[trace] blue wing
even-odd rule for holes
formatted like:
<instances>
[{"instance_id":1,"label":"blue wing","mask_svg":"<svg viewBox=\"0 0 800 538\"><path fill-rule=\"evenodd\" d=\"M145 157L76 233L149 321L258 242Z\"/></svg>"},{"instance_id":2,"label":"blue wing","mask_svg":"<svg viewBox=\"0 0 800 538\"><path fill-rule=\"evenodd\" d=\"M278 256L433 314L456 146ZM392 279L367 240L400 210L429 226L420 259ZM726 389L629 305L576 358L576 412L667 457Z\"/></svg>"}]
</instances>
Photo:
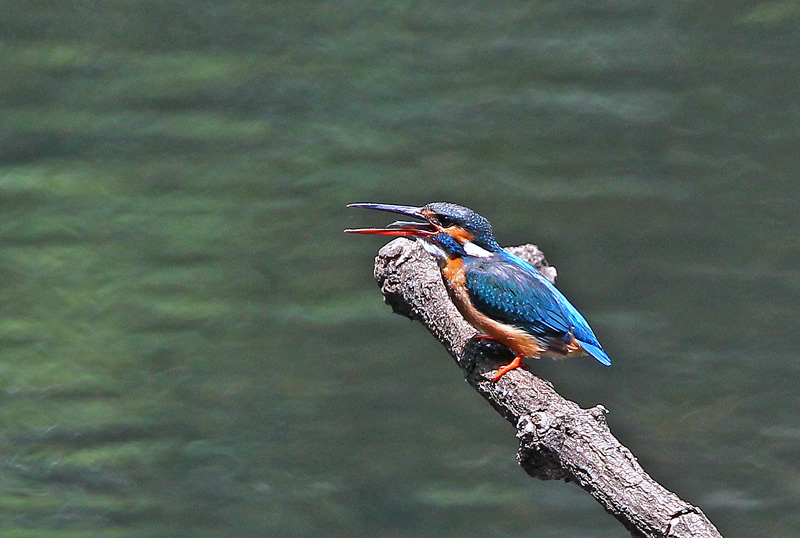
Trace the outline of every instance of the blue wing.
<instances>
[{"instance_id":1,"label":"blue wing","mask_svg":"<svg viewBox=\"0 0 800 538\"><path fill-rule=\"evenodd\" d=\"M489 258L465 258L465 276L467 289L474 306L483 313L499 321L517 326L537 337L550 342L562 341L564 347L573 335L585 350L603 364L611 365L610 359L602 348L585 319L556 287L531 265L507 252L499 252Z\"/></svg>"}]
</instances>

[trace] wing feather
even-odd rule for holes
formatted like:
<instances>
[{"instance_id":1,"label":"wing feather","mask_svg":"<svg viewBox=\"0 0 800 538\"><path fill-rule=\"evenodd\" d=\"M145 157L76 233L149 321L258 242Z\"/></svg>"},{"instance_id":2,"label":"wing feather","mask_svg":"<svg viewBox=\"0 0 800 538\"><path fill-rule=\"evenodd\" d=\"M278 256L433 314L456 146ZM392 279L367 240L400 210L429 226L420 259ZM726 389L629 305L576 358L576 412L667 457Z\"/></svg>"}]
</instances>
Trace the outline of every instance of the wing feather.
<instances>
[{"instance_id":1,"label":"wing feather","mask_svg":"<svg viewBox=\"0 0 800 538\"><path fill-rule=\"evenodd\" d=\"M493 319L519 327L537 337L550 342L553 349L564 348L574 336L586 351L604 364L610 364L610 360L603 350L585 319L556 287L531 265L507 252L501 252L489 258L470 258L465 260L465 283L475 308Z\"/></svg>"},{"instance_id":2,"label":"wing feather","mask_svg":"<svg viewBox=\"0 0 800 538\"><path fill-rule=\"evenodd\" d=\"M483 313L499 321L516 325L537 336L562 336L569 332L570 327L545 278L540 274L533 273L514 263L501 259L474 259L469 260L465 273L465 282L471 298L476 308Z\"/></svg>"}]
</instances>

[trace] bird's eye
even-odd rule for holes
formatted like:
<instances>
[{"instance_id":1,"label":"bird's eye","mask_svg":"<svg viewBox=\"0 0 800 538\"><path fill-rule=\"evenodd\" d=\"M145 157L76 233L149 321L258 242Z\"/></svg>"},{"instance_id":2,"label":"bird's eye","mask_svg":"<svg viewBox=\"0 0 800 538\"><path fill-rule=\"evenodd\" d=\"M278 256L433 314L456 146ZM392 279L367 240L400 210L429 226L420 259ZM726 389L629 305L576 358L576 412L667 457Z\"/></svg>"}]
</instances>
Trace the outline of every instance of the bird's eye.
<instances>
[{"instance_id":1,"label":"bird's eye","mask_svg":"<svg viewBox=\"0 0 800 538\"><path fill-rule=\"evenodd\" d=\"M449 227L455 224L455 223L450 217L443 215L437 215L437 219L440 224L444 227Z\"/></svg>"}]
</instances>

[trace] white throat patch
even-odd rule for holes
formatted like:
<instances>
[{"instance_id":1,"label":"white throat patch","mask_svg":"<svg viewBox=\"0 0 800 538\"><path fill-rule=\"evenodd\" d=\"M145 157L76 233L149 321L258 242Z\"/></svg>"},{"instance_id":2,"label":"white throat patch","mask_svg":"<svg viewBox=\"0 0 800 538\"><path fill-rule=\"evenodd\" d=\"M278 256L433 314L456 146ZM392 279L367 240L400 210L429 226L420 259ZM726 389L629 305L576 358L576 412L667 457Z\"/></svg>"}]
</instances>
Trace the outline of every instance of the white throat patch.
<instances>
[{"instance_id":1,"label":"white throat patch","mask_svg":"<svg viewBox=\"0 0 800 538\"><path fill-rule=\"evenodd\" d=\"M438 259L444 259L448 256L445 251L437 245L425 240L421 240L420 242L424 250L433 256Z\"/></svg>"},{"instance_id":2,"label":"white throat patch","mask_svg":"<svg viewBox=\"0 0 800 538\"><path fill-rule=\"evenodd\" d=\"M470 256L477 257L491 257L492 253L488 251L476 244L470 241L468 241L463 244L464 251Z\"/></svg>"}]
</instances>

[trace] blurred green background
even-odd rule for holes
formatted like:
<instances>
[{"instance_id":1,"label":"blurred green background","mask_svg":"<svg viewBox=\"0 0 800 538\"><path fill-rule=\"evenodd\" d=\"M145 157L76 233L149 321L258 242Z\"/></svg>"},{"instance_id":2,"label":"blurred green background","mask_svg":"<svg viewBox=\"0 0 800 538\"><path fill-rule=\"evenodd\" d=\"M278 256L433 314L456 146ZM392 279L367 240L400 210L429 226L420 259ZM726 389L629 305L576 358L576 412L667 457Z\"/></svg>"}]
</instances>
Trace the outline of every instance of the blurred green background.
<instances>
[{"instance_id":1,"label":"blurred green background","mask_svg":"<svg viewBox=\"0 0 800 538\"><path fill-rule=\"evenodd\" d=\"M800 533L800 408L797 397L800 281L800 108L800 2L569 1L550 2L420 1L262 2L243 0L0 1L0 304L0 535L11 537L167 536L618 537L627 532L575 485L531 480L516 466L514 432L464 381L453 361L422 328L390 313L370 275L380 238L344 236L343 227L386 224L386 217L343 208L350 201L416 204L445 199L471 206L492 221L501 244L537 243L560 272L559 286L584 313L615 362L607 369L588 359L535 362L533 369L584 406L607 406L612 429L656 479L705 511L726 537L797 537Z\"/></svg>"}]
</instances>

